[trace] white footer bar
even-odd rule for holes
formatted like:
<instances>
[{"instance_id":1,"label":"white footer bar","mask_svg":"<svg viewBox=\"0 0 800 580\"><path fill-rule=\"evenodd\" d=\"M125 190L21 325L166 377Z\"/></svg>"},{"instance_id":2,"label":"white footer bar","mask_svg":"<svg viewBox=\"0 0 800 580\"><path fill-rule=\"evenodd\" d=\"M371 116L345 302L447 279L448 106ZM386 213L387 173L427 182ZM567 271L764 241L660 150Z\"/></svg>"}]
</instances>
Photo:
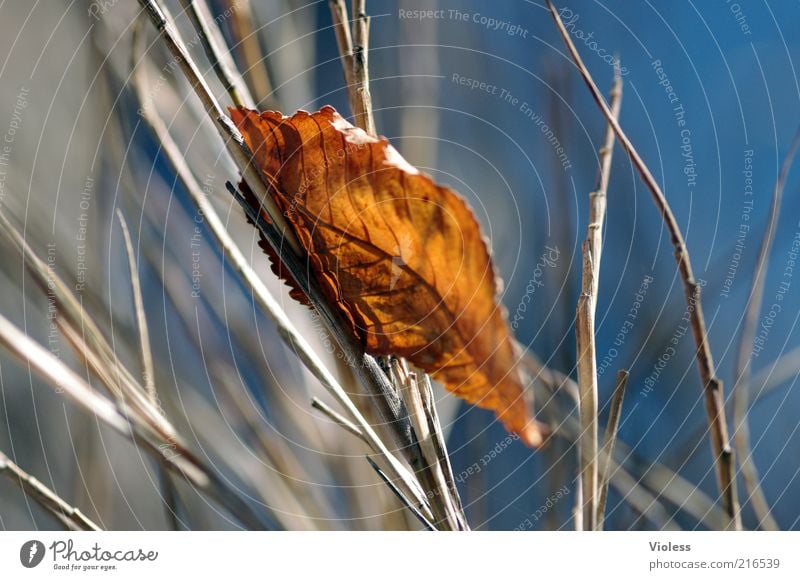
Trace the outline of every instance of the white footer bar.
<instances>
[{"instance_id":1,"label":"white footer bar","mask_svg":"<svg viewBox=\"0 0 800 580\"><path fill-rule=\"evenodd\" d=\"M564 532L483 532L459 533L397 532L371 533L331 532L327 533L287 532L129 532L73 533L1 532L0 537L0 577L5 578L153 578L191 578L180 574L227 580L250 578L368 579L451 578L550 578L575 578L580 574L619 579L664 578L690 578L707 579L800 578L800 532L691 532L675 533L623 532L586 533Z\"/></svg>"}]
</instances>

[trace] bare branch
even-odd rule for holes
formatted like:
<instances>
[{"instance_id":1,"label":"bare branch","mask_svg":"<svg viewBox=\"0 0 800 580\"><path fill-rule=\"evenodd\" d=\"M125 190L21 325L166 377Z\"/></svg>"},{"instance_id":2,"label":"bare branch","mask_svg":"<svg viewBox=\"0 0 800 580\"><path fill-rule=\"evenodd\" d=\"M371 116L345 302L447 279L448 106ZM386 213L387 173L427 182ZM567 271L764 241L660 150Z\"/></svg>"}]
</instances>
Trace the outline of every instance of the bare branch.
<instances>
[{"instance_id":1,"label":"bare branch","mask_svg":"<svg viewBox=\"0 0 800 580\"><path fill-rule=\"evenodd\" d=\"M255 109L255 103L236 66L228 50L221 32L215 22L206 0L180 0L188 14L201 41L207 56L217 76L237 107Z\"/></svg>"},{"instance_id":2,"label":"bare branch","mask_svg":"<svg viewBox=\"0 0 800 580\"><path fill-rule=\"evenodd\" d=\"M160 406L158 395L155 384L155 374L151 346L140 283L136 258L128 226L121 210L117 208L117 216L122 230L129 268L133 297L134 308L136 315L145 392L150 398L154 406L163 412ZM173 483L162 464L158 464L158 475L163 496L165 500L165 513L173 529L180 529L180 523L177 516L177 493Z\"/></svg>"},{"instance_id":3,"label":"bare branch","mask_svg":"<svg viewBox=\"0 0 800 580\"><path fill-rule=\"evenodd\" d=\"M366 12L366 0L353 0L353 42L352 61L355 99L354 108L355 124L371 135L376 135L369 82L368 52L370 19Z\"/></svg>"},{"instance_id":4,"label":"bare branch","mask_svg":"<svg viewBox=\"0 0 800 580\"><path fill-rule=\"evenodd\" d=\"M610 468L617 436L621 413L621 409L629 374L627 370L620 370L617 374L616 382L611 404L609 417L607 425L602 449L599 490L599 497L597 509L597 529L602 530L605 517L605 509L611 472Z\"/></svg>"},{"instance_id":5,"label":"bare branch","mask_svg":"<svg viewBox=\"0 0 800 580\"><path fill-rule=\"evenodd\" d=\"M427 529L430 531L436 531L436 528L425 515L423 515L420 511L409 499L386 475L381 469L369 456L365 456L370 465L393 492L400 500L413 514L423 525Z\"/></svg>"},{"instance_id":6,"label":"bare branch","mask_svg":"<svg viewBox=\"0 0 800 580\"><path fill-rule=\"evenodd\" d=\"M353 22L349 20L347 8L344 0L329 0L329 5L346 83L349 101L354 118L354 124L372 135L376 135L369 82L368 53L370 19L366 12L366 0L352 0Z\"/></svg>"},{"instance_id":7,"label":"bare branch","mask_svg":"<svg viewBox=\"0 0 800 580\"><path fill-rule=\"evenodd\" d=\"M334 410L318 398L314 397L312 400L311 405L329 418L333 422L340 426L363 441L367 442L364 435L358 427L350 421Z\"/></svg>"},{"instance_id":8,"label":"bare branch","mask_svg":"<svg viewBox=\"0 0 800 580\"><path fill-rule=\"evenodd\" d=\"M711 438L711 443L719 488L724 508L730 519L728 528L741 529L741 523L736 490L735 463L730 444L724 406L723 383L716 375L713 357L708 343L699 285L694 276L691 262L684 239L676 219L661 189L650 171L613 115L582 60L552 1L547 0L547 4L570 54L593 97L651 193L654 201L669 231L682 281L696 347L696 358L702 381Z\"/></svg>"},{"instance_id":9,"label":"bare branch","mask_svg":"<svg viewBox=\"0 0 800 580\"><path fill-rule=\"evenodd\" d=\"M591 290L593 275L593 262L589 243L583 242L583 270L584 290L579 297L576 318L576 332L579 402L579 410L581 430L578 440L581 470L582 494L583 530L596 530L596 523L598 479L597 461L598 455L598 439L597 416L598 403L595 342L594 337L594 315L591 307L592 301Z\"/></svg>"},{"instance_id":10,"label":"bare branch","mask_svg":"<svg viewBox=\"0 0 800 580\"><path fill-rule=\"evenodd\" d=\"M740 461L744 484L759 524L764 530L779 530L778 524L770 512L770 508L760 484L758 471L752 459L749 426L747 417L750 406L751 357L757 324L763 301L764 289L769 257L776 233L781 207L782 196L788 174L800 142L800 130L798 130L782 165L773 193L768 224L762 239L751 287L736 359L736 376L734 385L733 400L734 445Z\"/></svg>"},{"instance_id":11,"label":"bare branch","mask_svg":"<svg viewBox=\"0 0 800 580\"><path fill-rule=\"evenodd\" d=\"M100 527L78 509L69 504L49 488L22 469L0 450L0 472L6 474L10 480L17 484L24 493L30 496L57 518L68 530L101 531Z\"/></svg>"},{"instance_id":12,"label":"bare branch","mask_svg":"<svg viewBox=\"0 0 800 580\"><path fill-rule=\"evenodd\" d=\"M248 81L251 95L255 95L254 99L257 105L265 104L267 108L278 108L274 91L258 39L258 33L253 26L253 14L250 0L228 0L229 10L233 13L232 24L233 32L237 39L237 43L244 65L244 75Z\"/></svg>"},{"instance_id":13,"label":"bare branch","mask_svg":"<svg viewBox=\"0 0 800 580\"><path fill-rule=\"evenodd\" d=\"M271 529L274 525L252 510L248 504L221 479L198 460L178 437L164 438L150 422L132 409L124 408L124 414L110 401L99 394L79 376L49 351L34 341L0 314L0 344L21 360L26 362L55 389L59 389L73 402L94 415L101 421L136 444L142 444L169 468L186 478L188 482L217 500L245 525L253 529Z\"/></svg>"},{"instance_id":14,"label":"bare branch","mask_svg":"<svg viewBox=\"0 0 800 580\"><path fill-rule=\"evenodd\" d=\"M452 482L452 473L441 433L430 431L441 427L428 408L423 404L420 383L430 379L422 373L410 373L405 360L393 358L386 364L389 375L405 403L416 438L406 450L405 456L427 490L436 525L444 525L452 529L468 529L466 518L455 486ZM370 20L366 13L366 0L353 0L352 5L353 12L352 33L344 0L330 0L329 4L344 72L350 105L353 112L356 125L371 135L377 136L369 87L368 50Z\"/></svg>"},{"instance_id":15,"label":"bare branch","mask_svg":"<svg viewBox=\"0 0 800 580\"><path fill-rule=\"evenodd\" d=\"M117 216L122 230L129 267L133 297L134 307L139 335L139 341L145 391L152 401L156 403L158 399L154 381L154 367L147 322L145 314L140 282L134 250L127 224L121 210L117 208Z\"/></svg>"},{"instance_id":16,"label":"bare branch","mask_svg":"<svg viewBox=\"0 0 800 580\"><path fill-rule=\"evenodd\" d=\"M609 182L614 140L614 130L609 126L606 131L604 143L599 153L600 163L597 187L589 196L589 220L586 239L583 244L582 292L578 302L576 327L578 382L580 397L579 409L582 431L579 440L579 446L581 462L583 529L597 530L599 507L598 435L597 417L598 403L597 362L594 324L598 295L603 233L602 229L606 211L607 190ZM618 119L622 98L621 77L618 66L611 94L613 119Z\"/></svg>"},{"instance_id":17,"label":"bare branch","mask_svg":"<svg viewBox=\"0 0 800 580\"><path fill-rule=\"evenodd\" d=\"M419 460L413 464L419 478L433 495L430 502L436 520L434 524L438 526L445 526L449 529L457 531L460 527L460 520L448 486L441 468L440 457L437 453L433 435L416 373L409 372L404 361L393 357L390 362L391 376L394 382L399 388L409 410L409 415L420 450Z\"/></svg>"},{"instance_id":18,"label":"bare branch","mask_svg":"<svg viewBox=\"0 0 800 580\"><path fill-rule=\"evenodd\" d=\"M354 94L355 86L353 60L353 42L347 8L344 0L329 0L329 5L341 60L348 94L348 99L355 116L355 104L357 99Z\"/></svg>"},{"instance_id":19,"label":"bare branch","mask_svg":"<svg viewBox=\"0 0 800 580\"><path fill-rule=\"evenodd\" d=\"M319 313L321 319L338 343L357 375L370 391L384 420L388 422L401 450L405 452L412 447L408 417L392 386L373 358L365 354L339 313L327 303L317 280L310 276L301 258L302 251L294 235L288 227L270 194L262 174L251 161L252 154L238 130L213 96L175 28L170 24L158 0L138 0L175 57L210 117L214 122L233 159L246 182L270 217L269 222L231 186L230 190L249 218L262 233L281 258L282 263L297 281ZM330 377L323 384L344 407L362 431L375 446L374 451L384 456L405 492L416 499L425 511L429 509L417 483L405 467L392 455L329 372L323 371ZM278 308L270 313L281 319L283 324L278 325L279 333L293 345L304 345L297 350L301 358L310 349L296 329L292 334L286 331L294 328L285 313Z\"/></svg>"}]
</instances>

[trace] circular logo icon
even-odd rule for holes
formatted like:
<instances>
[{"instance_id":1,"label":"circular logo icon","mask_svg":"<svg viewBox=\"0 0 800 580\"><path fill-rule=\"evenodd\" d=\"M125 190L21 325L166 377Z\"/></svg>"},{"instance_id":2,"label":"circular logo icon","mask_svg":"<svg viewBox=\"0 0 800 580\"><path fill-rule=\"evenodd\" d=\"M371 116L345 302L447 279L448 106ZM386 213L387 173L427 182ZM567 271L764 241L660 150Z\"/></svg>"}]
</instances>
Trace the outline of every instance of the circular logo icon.
<instances>
[{"instance_id":1,"label":"circular logo icon","mask_svg":"<svg viewBox=\"0 0 800 580\"><path fill-rule=\"evenodd\" d=\"M43 543L37 540L30 540L23 544L20 550L20 560L23 566L27 568L33 568L40 564L44 557L46 549Z\"/></svg>"}]
</instances>

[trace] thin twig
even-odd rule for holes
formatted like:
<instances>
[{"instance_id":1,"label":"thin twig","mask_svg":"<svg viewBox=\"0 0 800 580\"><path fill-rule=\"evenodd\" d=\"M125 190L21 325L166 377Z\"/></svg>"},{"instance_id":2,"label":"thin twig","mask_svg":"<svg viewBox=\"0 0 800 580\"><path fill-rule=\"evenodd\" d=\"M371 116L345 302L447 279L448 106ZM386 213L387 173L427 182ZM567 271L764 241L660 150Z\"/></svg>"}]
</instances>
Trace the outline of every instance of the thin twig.
<instances>
[{"instance_id":1,"label":"thin twig","mask_svg":"<svg viewBox=\"0 0 800 580\"><path fill-rule=\"evenodd\" d=\"M403 399L407 405L416 440L420 448L421 461L417 468L418 477L432 493L433 497L429 494L431 507L434 513L435 519L434 524L438 526L444 526L448 529L455 530L459 529L460 523L456 511L455 505L451 498L450 491L441 468L440 458L437 454L425 407L415 373L408 372L402 361L393 357L390 361L391 375L395 384L400 388Z\"/></svg>"},{"instance_id":2,"label":"thin twig","mask_svg":"<svg viewBox=\"0 0 800 580\"><path fill-rule=\"evenodd\" d=\"M165 440L175 436L174 428L155 406L142 387L126 368L120 363L116 353L99 329L94 320L85 313L82 305L71 292L68 286L32 249L21 233L0 210L0 230L14 245L22 257L25 265L43 291L52 293L58 308L57 323L61 329L64 322L68 322L75 336L79 337L81 343L86 345L77 350L80 354L91 353L91 361L112 395L122 403L131 405Z\"/></svg>"},{"instance_id":3,"label":"thin twig","mask_svg":"<svg viewBox=\"0 0 800 580\"><path fill-rule=\"evenodd\" d=\"M662 503L658 501L658 496L653 494L626 471L621 469L616 471L613 482L618 491L629 505L656 526L659 531L680 531L681 527L675 522L673 517Z\"/></svg>"},{"instance_id":4,"label":"thin twig","mask_svg":"<svg viewBox=\"0 0 800 580\"><path fill-rule=\"evenodd\" d=\"M342 64L346 87L348 94L348 99L355 115L355 104L357 99L354 94L355 86L353 60L353 42L347 8L344 0L329 0L329 5L331 13L333 25Z\"/></svg>"},{"instance_id":5,"label":"thin twig","mask_svg":"<svg viewBox=\"0 0 800 580\"><path fill-rule=\"evenodd\" d=\"M354 118L354 124L374 136L376 134L369 82L368 53L370 18L366 13L366 0L352 0L353 22L349 20L347 7L344 0L329 0L329 5L346 83L348 98Z\"/></svg>"},{"instance_id":6,"label":"thin twig","mask_svg":"<svg viewBox=\"0 0 800 580\"><path fill-rule=\"evenodd\" d=\"M376 472L379 476L400 500L425 527L430 531L437 531L436 528L405 495L386 475L374 461L369 456L365 456L370 465Z\"/></svg>"},{"instance_id":7,"label":"thin twig","mask_svg":"<svg viewBox=\"0 0 800 580\"><path fill-rule=\"evenodd\" d=\"M613 127L609 124L606 129L603 145L599 152L599 167L597 187L590 195L589 222L587 240L589 239L595 273L592 279L592 294L591 306L594 315L596 311L598 297L599 273L602 253L603 225L605 218L607 203L607 193L609 185L615 138ZM611 112L615 120L619 119L623 93L622 88L622 79L619 64L615 68L614 81L610 92Z\"/></svg>"},{"instance_id":8,"label":"thin twig","mask_svg":"<svg viewBox=\"0 0 800 580\"><path fill-rule=\"evenodd\" d=\"M252 163L253 155L237 128L216 99L188 51L180 34L174 26L167 12L158 0L138 0L180 67L216 128L226 147L243 177L256 195L280 234L283 244L288 244L292 251L299 254L300 246L296 237L288 228L281 212L272 198L259 169ZM145 99L143 104L149 105L151 100Z\"/></svg>"},{"instance_id":9,"label":"thin twig","mask_svg":"<svg viewBox=\"0 0 800 580\"><path fill-rule=\"evenodd\" d=\"M410 461L414 461L417 448L412 437L410 424L405 406L387 377L374 358L364 353L352 332L348 332L346 324L341 318L327 303L316 279L308 276L305 268L294 254L287 252L282 256L282 264L292 275L309 298L312 303L317 304L320 317L340 346L359 379L370 389L373 400L382 419L387 422L396 443L401 444L400 450ZM279 247L279 239L269 223L234 190L232 192L247 216L275 247ZM351 412L362 430L367 434L374 431L343 391L336 397L343 396L347 401L342 403ZM397 462L376 435L373 436L390 461ZM396 470L406 478L407 470L398 464ZM420 488L411 492L417 494L421 502L425 504ZM410 480L406 482L413 487L419 485L414 481ZM233 186L228 184L229 188L233 190Z\"/></svg>"},{"instance_id":10,"label":"thin twig","mask_svg":"<svg viewBox=\"0 0 800 580\"><path fill-rule=\"evenodd\" d=\"M139 338L140 350L144 381L144 390L158 410L162 411L155 384L155 373L150 340L141 289L141 284L134 250L128 226L121 210L117 208L117 216L122 230L129 268ZM165 503L165 512L173 530L180 529L180 522L177 515L177 492L169 475L160 462L157 467L160 486Z\"/></svg>"},{"instance_id":11,"label":"thin twig","mask_svg":"<svg viewBox=\"0 0 800 580\"><path fill-rule=\"evenodd\" d=\"M121 362L92 319L85 315L81 305L61 278L45 264L30 247L22 235L0 210L0 229L22 254L24 263L42 289L53 293L58 307L58 327L86 360L116 400L117 406L100 395L58 358L31 339L8 320L0 316L0 343L21 359L26 361L55 388L59 389L77 404L95 414L104 422L135 443L142 443L165 465L185 478L198 489L217 500L245 525L257 529L275 528L274 523L255 513L228 484L195 457L179 438L174 427L151 400Z\"/></svg>"},{"instance_id":12,"label":"thin twig","mask_svg":"<svg viewBox=\"0 0 800 580\"><path fill-rule=\"evenodd\" d=\"M295 279L319 312L326 327L337 341L359 377L372 393L383 418L391 425L393 433L402 450L411 448L410 427L406 413L392 386L372 357L366 355L337 312L327 303L317 281L309 275L302 258L299 244L284 220L269 192L261 172L251 161L253 157L237 128L223 111L200 74L178 33L168 21L162 8L157 0L138 0L173 54L219 132L242 176L271 218L269 222L236 191L231 191L250 219L263 234L281 258L282 263ZM375 446L373 450L384 457L406 492L416 499L425 511L429 509L418 485L409 472L396 460L356 408L347 394L323 366L318 371L327 376L323 384L345 408L362 431ZM312 364L307 355L312 351L273 298L276 309L267 312L281 323L276 325L281 335L307 364Z\"/></svg>"},{"instance_id":13,"label":"thin twig","mask_svg":"<svg viewBox=\"0 0 800 580\"><path fill-rule=\"evenodd\" d=\"M746 388L749 392L749 407L753 406L764 400L782 386L786 385L789 380L794 379L793 384L800 375L800 347L796 347L769 363L750 379ZM700 430L695 429L686 439L693 440L697 437ZM757 388L756 392L752 391Z\"/></svg>"},{"instance_id":14,"label":"thin twig","mask_svg":"<svg viewBox=\"0 0 800 580\"><path fill-rule=\"evenodd\" d=\"M250 0L230 0L228 9L233 13L232 24L232 30L238 41L237 45L240 49L241 57L244 63L244 74L249 84L251 95L255 95L254 99L258 105L265 104L267 108L277 109L276 97L266 64L266 60L262 58L262 53L258 38L258 33L253 26L253 14ZM260 27L259 32L264 29Z\"/></svg>"},{"instance_id":15,"label":"thin twig","mask_svg":"<svg viewBox=\"0 0 800 580\"><path fill-rule=\"evenodd\" d=\"M117 360L111 366L89 347L83 336L66 317L58 316L56 320L56 325L63 336L81 358L84 366L92 371L112 396L119 400L121 404L125 404L125 393L134 390L141 390L141 386L126 379L127 372L120 372L121 363ZM157 467L160 484L166 500L165 508L166 514L174 529L178 529L179 523L177 516L177 509L175 501L177 496L171 481L162 464L160 462ZM153 404L159 409L158 403L154 399Z\"/></svg>"},{"instance_id":16,"label":"thin twig","mask_svg":"<svg viewBox=\"0 0 800 580\"><path fill-rule=\"evenodd\" d=\"M433 395L432 383L430 377L424 373L419 373L417 383L419 387L429 424L429 430L432 434L435 451L439 466L443 473L448 490L454 504L456 513L459 523L460 529L465 531L470 529L466 517L460 496L456 486L453 472L447 449L441 424Z\"/></svg>"},{"instance_id":17,"label":"thin twig","mask_svg":"<svg viewBox=\"0 0 800 580\"><path fill-rule=\"evenodd\" d=\"M389 373L405 404L417 439L406 450L406 458L415 470L427 492L435 517L435 525L447 525L449 529L469 529L457 490L452 481L451 467L440 431L441 427L426 406L422 404L420 382L429 381L427 375L422 379L411 378L406 361L394 358L390 364L394 365L394 373ZM329 3L355 124L372 136L377 136L369 87L369 70L368 63L370 19L366 13L366 0L353 0L352 5L353 12L352 33L344 0L330 0ZM437 433L431 433L431 428L438 428Z\"/></svg>"},{"instance_id":18,"label":"thin twig","mask_svg":"<svg viewBox=\"0 0 800 580\"><path fill-rule=\"evenodd\" d=\"M68 530L101 531L100 527L78 509L69 504L48 487L22 469L0 450L0 472L6 474L10 480L17 484L23 492L31 497L58 519Z\"/></svg>"},{"instance_id":19,"label":"thin twig","mask_svg":"<svg viewBox=\"0 0 800 580\"><path fill-rule=\"evenodd\" d=\"M281 499L280 504L284 509L271 512L287 529L306 529L312 520L308 507L316 507L318 513L326 515L314 523L335 521L332 511L328 513L318 487L296 486L296 481L310 481L310 476L287 448L283 438L269 438L258 425L261 418L240 390L231 385L232 373L217 356L206 360L213 384L220 384L236 408L264 457L265 463L276 477L268 482L270 498L263 497L270 504L276 497ZM271 295L243 257L242 253L228 234L213 206L207 200L179 148L172 138L164 121L143 97L147 94L147 77L136 65L144 54L143 35L134 29L132 59L134 70L133 85L140 102L145 103L140 113L150 127L170 163L215 236L225 256L226 263L232 263L234 269L251 288L257 304L272 299ZM189 291L175 291L175 284L180 278L180 269L176 267L158 267L158 263L149 252L147 257L152 267L160 276L165 289L181 314L180 318L188 335L195 336L194 317L196 311L187 312L186 301L175 297L188 295ZM210 302L210 306L221 322L229 326L234 323L218 312L216 303ZM251 346L248 341L240 345L245 350ZM202 352L202 344L197 340L197 346ZM259 492L264 489L264 485L258 485ZM251 355L262 354L254 351ZM238 336L242 332L233 332Z\"/></svg>"},{"instance_id":20,"label":"thin twig","mask_svg":"<svg viewBox=\"0 0 800 580\"><path fill-rule=\"evenodd\" d=\"M552 1L547 0L548 7L576 66L596 102L648 188L670 234L679 271L682 279L696 347L696 358L702 382L708 418L712 450L720 494L724 508L730 519L728 528L741 529L741 522L736 491L735 462L729 439L723 392L723 383L716 375L713 357L709 346L700 293L700 288L694 276L690 258L680 227L661 189L650 171L613 115L580 56Z\"/></svg>"},{"instance_id":21,"label":"thin twig","mask_svg":"<svg viewBox=\"0 0 800 580\"><path fill-rule=\"evenodd\" d=\"M656 462L650 462L641 475L637 475L635 480L648 485L650 489L656 491L658 496L653 497L652 501L658 502L661 495L710 529L720 529L728 515L698 488L667 467ZM527 352L524 361L533 376L539 377L550 393L565 391L576 405L579 398L578 387L574 380L559 371L544 366L532 353ZM623 484L614 480L620 471L630 471L625 464L630 462L637 466L643 462L621 440L617 439L613 453L617 458L611 457L609 482L619 490L625 489ZM569 443L576 441L580 431L578 420L568 415L554 430L554 435L559 436ZM602 448L600 460L605 461ZM623 492L623 500L629 499ZM582 513L578 511L576 515L581 518ZM576 488L581 485L578 479ZM582 528L576 525L576 529Z\"/></svg>"},{"instance_id":22,"label":"thin twig","mask_svg":"<svg viewBox=\"0 0 800 580\"><path fill-rule=\"evenodd\" d=\"M335 516L322 497L322 490L316 486L296 485L298 481L311 481L311 477L282 437L270 437L263 427L264 420L241 384L241 379L236 368L227 364L220 356L203 357L210 384L215 385L215 391L232 404L254 448L273 477L266 481L259 479L258 491L269 505L280 505L281 510L270 510L286 529L307 529L312 519L311 512L322 514L322 520L313 523L334 522ZM203 346L197 326L197 312L194 304L189 305L185 298L191 292L191 281L188 274L164 254L156 258L152 249L158 244L150 244L145 253L150 266L158 275L167 297L179 314L179 319L186 335L192 337L198 350L203 353ZM211 311L219 323L225 321L212 306ZM271 377L266 376L266 388L272 391ZM242 333L231 330L237 336ZM220 401L220 409L225 406Z\"/></svg>"},{"instance_id":23,"label":"thin twig","mask_svg":"<svg viewBox=\"0 0 800 580\"><path fill-rule=\"evenodd\" d=\"M656 493L658 498L663 498L710 530L718 530L725 526L727 515L717 504L714 499L705 494L701 489L661 463L655 462L646 462L635 454L622 440L616 440L615 453L623 462L629 462L633 465L629 471L633 473L635 478L643 485ZM622 466L612 460L610 467L612 481Z\"/></svg>"},{"instance_id":24,"label":"thin twig","mask_svg":"<svg viewBox=\"0 0 800 580\"><path fill-rule=\"evenodd\" d=\"M158 398L155 386L153 360L148 329L137 266L133 245L127 224L121 210L117 208L116 212L122 231L129 267L133 297L134 310L136 314L136 320L139 337L140 351L145 391L152 401L157 404Z\"/></svg>"},{"instance_id":25,"label":"thin twig","mask_svg":"<svg viewBox=\"0 0 800 580\"><path fill-rule=\"evenodd\" d=\"M360 439L366 442L364 435L360 429L352 422L334 410L322 401L316 397L314 397L311 402L311 406L327 416L330 420L346 430Z\"/></svg>"},{"instance_id":26,"label":"thin twig","mask_svg":"<svg viewBox=\"0 0 800 580\"><path fill-rule=\"evenodd\" d=\"M751 390L749 405L753 405L771 393L791 379L796 379L800 374L800 345L782 355L752 377L749 384L748 390L758 385L758 392L753 395Z\"/></svg>"},{"instance_id":27,"label":"thin twig","mask_svg":"<svg viewBox=\"0 0 800 580\"><path fill-rule=\"evenodd\" d=\"M788 174L800 143L800 130L798 130L786 155L774 187L768 223L762 239L751 287L736 359L736 370L733 399L734 446L740 462L744 485L760 526L764 529L774 531L779 529L778 524L770 512L770 508L760 484L758 470L752 458L748 417L750 402L751 358L757 324L762 305L769 255L773 245L781 209L782 196Z\"/></svg>"},{"instance_id":28,"label":"thin twig","mask_svg":"<svg viewBox=\"0 0 800 580\"><path fill-rule=\"evenodd\" d=\"M261 514L256 512L214 472L201 463L176 436L170 439L164 439L152 424L131 409L124 408L124 414L110 401L99 394L56 356L34 341L7 319L0 314L0 344L29 365L54 388L58 390L79 406L93 414L104 423L136 444L142 444L168 467L187 479L190 484L214 498L245 525L253 529L271 529L276 526Z\"/></svg>"},{"instance_id":29,"label":"thin twig","mask_svg":"<svg viewBox=\"0 0 800 580\"><path fill-rule=\"evenodd\" d=\"M665 529L665 519L655 515L665 513L661 506L655 512L648 507L649 504L660 504L662 497L674 504L701 523L712 529L717 529L716 522L722 523L727 516L714 502L695 486L668 468L658 463L649 463L643 473L632 478L625 464L630 461L635 466L641 462L622 441L617 440L609 465L609 485L614 487L621 493L623 501L628 502L659 527ZM553 434L573 444L579 435L580 427L576 419L569 417ZM600 455L601 462L607 460L602 449ZM649 497L648 503L644 503L642 491ZM578 511L576 515L582 518L582 512ZM645 485L656 494L644 489Z\"/></svg>"},{"instance_id":30,"label":"thin twig","mask_svg":"<svg viewBox=\"0 0 800 580\"><path fill-rule=\"evenodd\" d=\"M392 427L396 442L402 450L411 446L410 427L405 410L389 382L372 357L365 354L345 322L342 313L327 304L317 280L309 275L305 264L301 258L303 254L298 241L287 225L268 190L268 186L261 172L252 162L253 156L238 130L222 109L208 87L187 51L179 33L168 21L158 0L138 0L180 65L218 130L242 176L269 216L270 222L255 213L255 208L249 208L242 195L238 193L233 194L250 218L281 258L283 264L292 275L318 311L327 328L336 339L355 371L373 395L383 419Z\"/></svg>"},{"instance_id":31,"label":"thin twig","mask_svg":"<svg viewBox=\"0 0 800 580\"><path fill-rule=\"evenodd\" d=\"M207 56L217 76L236 106L245 108L254 109L255 104L249 90L240 76L220 31L205 0L180 0L188 14L201 41Z\"/></svg>"},{"instance_id":32,"label":"thin twig","mask_svg":"<svg viewBox=\"0 0 800 580\"><path fill-rule=\"evenodd\" d=\"M617 374L616 382L610 407L610 411L602 449L599 490L599 496L597 508L597 530L603 530L606 503L611 472L610 467L618 431L622 405L629 374L628 370L620 370Z\"/></svg>"},{"instance_id":33,"label":"thin twig","mask_svg":"<svg viewBox=\"0 0 800 580\"><path fill-rule=\"evenodd\" d=\"M594 325L599 287L600 263L602 252L603 226L606 210L607 196L614 142L614 131L608 125L603 145L599 152L600 164L597 187L589 196L589 220L586 239L583 246L582 291L578 302L576 328L578 383L580 394L579 410L582 428L579 444L581 462L583 529L597 530L597 516L599 509L598 428L597 424L598 398L596 343ZM617 66L611 94L613 118L618 119L621 104L622 90L620 72Z\"/></svg>"},{"instance_id":34,"label":"thin twig","mask_svg":"<svg viewBox=\"0 0 800 580\"><path fill-rule=\"evenodd\" d=\"M576 333L579 403L579 411L581 431L578 439L582 488L582 516L583 530L596 530L598 476L597 462L598 454L598 437L597 416L598 404L595 342L594 337L594 315L591 308L594 270L591 250L589 241L583 241L583 261L582 276L584 288L579 298L576 313Z\"/></svg>"},{"instance_id":35,"label":"thin twig","mask_svg":"<svg viewBox=\"0 0 800 580\"><path fill-rule=\"evenodd\" d=\"M366 0L353 0L353 43L352 60L355 104L354 111L355 124L371 135L376 135L369 80L368 51L370 22L370 18L366 13Z\"/></svg>"}]
</instances>

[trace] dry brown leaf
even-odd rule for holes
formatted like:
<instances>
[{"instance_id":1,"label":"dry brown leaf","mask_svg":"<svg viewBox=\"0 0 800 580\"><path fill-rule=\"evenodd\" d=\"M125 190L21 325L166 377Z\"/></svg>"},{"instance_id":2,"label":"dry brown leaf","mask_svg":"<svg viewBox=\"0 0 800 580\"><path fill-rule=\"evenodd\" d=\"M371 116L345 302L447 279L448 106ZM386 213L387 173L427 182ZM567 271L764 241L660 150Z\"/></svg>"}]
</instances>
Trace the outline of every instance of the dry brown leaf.
<instances>
[{"instance_id":1,"label":"dry brown leaf","mask_svg":"<svg viewBox=\"0 0 800 580\"><path fill-rule=\"evenodd\" d=\"M271 193L307 253L311 270L317 275L328 300L342 309L368 354L402 356L430 374L458 396L475 405L495 411L501 421L528 444L536 447L543 441L544 427L530 418L518 360L519 354L497 296L500 284L495 275L488 249L473 213L460 196L409 165L385 139L377 139L350 124L329 106L316 113L298 112L289 118L278 113L231 109L231 114L271 187ZM274 269L294 287L293 297L304 299L294 282L281 271L271 251ZM248 191L249 202L260 208L257 200Z\"/></svg>"}]
</instances>

